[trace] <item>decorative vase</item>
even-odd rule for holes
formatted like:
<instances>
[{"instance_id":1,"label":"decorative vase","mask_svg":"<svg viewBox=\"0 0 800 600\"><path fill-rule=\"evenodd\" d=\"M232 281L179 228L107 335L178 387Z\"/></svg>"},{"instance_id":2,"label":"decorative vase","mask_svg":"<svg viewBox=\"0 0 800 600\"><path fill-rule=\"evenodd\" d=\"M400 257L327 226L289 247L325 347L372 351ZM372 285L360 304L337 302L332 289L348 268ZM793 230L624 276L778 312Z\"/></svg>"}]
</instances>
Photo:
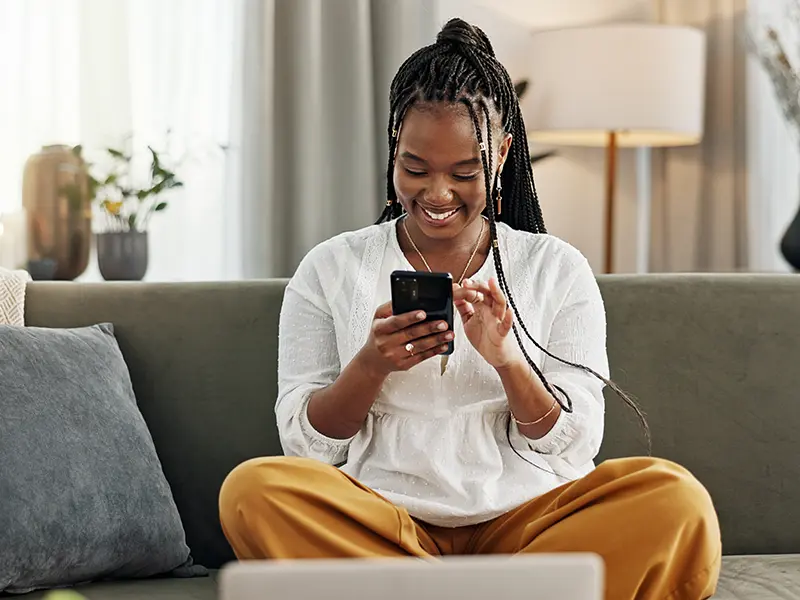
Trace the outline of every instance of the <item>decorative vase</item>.
<instances>
[{"instance_id":1,"label":"decorative vase","mask_svg":"<svg viewBox=\"0 0 800 600\"><path fill-rule=\"evenodd\" d=\"M141 281L146 273L148 264L148 241L147 232L133 231L119 232L101 233L97 235L97 249L99 270L106 281Z\"/></svg>"},{"instance_id":2,"label":"decorative vase","mask_svg":"<svg viewBox=\"0 0 800 600\"><path fill-rule=\"evenodd\" d=\"M800 206L797 213L782 237L780 245L780 251L787 262L793 267L795 271L800 272Z\"/></svg>"},{"instance_id":3,"label":"decorative vase","mask_svg":"<svg viewBox=\"0 0 800 600\"><path fill-rule=\"evenodd\" d=\"M28 260L35 264L55 264L50 278L58 280L73 280L83 273L88 265L90 255L92 214L88 188L87 164L68 146L62 145L45 146L26 161L23 174L23 201L27 222L27 248Z\"/></svg>"}]
</instances>

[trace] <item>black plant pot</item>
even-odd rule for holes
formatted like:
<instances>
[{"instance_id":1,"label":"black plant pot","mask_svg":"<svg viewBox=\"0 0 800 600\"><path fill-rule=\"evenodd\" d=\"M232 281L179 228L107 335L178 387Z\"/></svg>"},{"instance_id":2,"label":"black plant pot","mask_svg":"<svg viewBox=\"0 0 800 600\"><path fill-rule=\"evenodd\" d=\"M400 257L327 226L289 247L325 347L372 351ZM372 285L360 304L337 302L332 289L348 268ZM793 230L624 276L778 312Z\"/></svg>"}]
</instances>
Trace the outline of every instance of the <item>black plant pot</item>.
<instances>
[{"instance_id":1,"label":"black plant pot","mask_svg":"<svg viewBox=\"0 0 800 600\"><path fill-rule=\"evenodd\" d=\"M796 271L800 272L800 207L797 213L782 237L780 245L780 250L785 259Z\"/></svg>"},{"instance_id":2,"label":"black plant pot","mask_svg":"<svg viewBox=\"0 0 800 600\"><path fill-rule=\"evenodd\" d=\"M141 281L146 273L148 264L148 241L147 232L131 231L127 232L102 233L97 235L97 249L99 269L105 281Z\"/></svg>"}]
</instances>

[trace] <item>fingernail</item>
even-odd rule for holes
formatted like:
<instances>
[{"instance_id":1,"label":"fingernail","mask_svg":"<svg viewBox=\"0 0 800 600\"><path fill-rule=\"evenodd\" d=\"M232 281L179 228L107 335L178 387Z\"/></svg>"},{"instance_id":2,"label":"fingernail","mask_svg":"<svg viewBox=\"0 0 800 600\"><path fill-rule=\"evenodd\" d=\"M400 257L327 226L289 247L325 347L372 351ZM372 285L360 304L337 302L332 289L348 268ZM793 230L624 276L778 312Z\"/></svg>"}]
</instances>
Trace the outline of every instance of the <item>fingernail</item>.
<instances>
[{"instance_id":1,"label":"fingernail","mask_svg":"<svg viewBox=\"0 0 800 600\"><path fill-rule=\"evenodd\" d=\"M471 279L464 279L463 282L463 284L468 285L472 285L472 283L473 283Z\"/></svg>"},{"instance_id":2,"label":"fingernail","mask_svg":"<svg viewBox=\"0 0 800 600\"><path fill-rule=\"evenodd\" d=\"M426 316L424 312L418 312L416 315L417 320L421 320L425 319L425 315Z\"/></svg>"},{"instance_id":3,"label":"fingernail","mask_svg":"<svg viewBox=\"0 0 800 600\"><path fill-rule=\"evenodd\" d=\"M445 334L445 339L448 340L452 340L454 336L455 335L451 332Z\"/></svg>"},{"instance_id":4,"label":"fingernail","mask_svg":"<svg viewBox=\"0 0 800 600\"><path fill-rule=\"evenodd\" d=\"M480 292L478 292L477 295L477 301L482 302L484 297L482 293Z\"/></svg>"},{"instance_id":5,"label":"fingernail","mask_svg":"<svg viewBox=\"0 0 800 600\"><path fill-rule=\"evenodd\" d=\"M445 331L447 328L447 324L443 322L437 326L437 329L441 331Z\"/></svg>"}]
</instances>

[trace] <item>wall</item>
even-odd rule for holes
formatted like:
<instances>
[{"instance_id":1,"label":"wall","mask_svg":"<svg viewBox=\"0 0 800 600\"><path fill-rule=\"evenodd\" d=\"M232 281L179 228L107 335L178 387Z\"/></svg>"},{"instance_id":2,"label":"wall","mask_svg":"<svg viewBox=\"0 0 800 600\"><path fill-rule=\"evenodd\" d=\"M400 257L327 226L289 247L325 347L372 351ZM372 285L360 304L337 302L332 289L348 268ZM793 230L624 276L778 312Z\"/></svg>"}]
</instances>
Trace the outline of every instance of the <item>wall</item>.
<instances>
[{"instance_id":1,"label":"wall","mask_svg":"<svg viewBox=\"0 0 800 600\"><path fill-rule=\"evenodd\" d=\"M458 16L481 27L491 39L499 60L505 65L514 80L525 77L533 80L536 74L526 71L526 53L530 32L537 29L605 22L646 21L652 18L653 4L651 0L544 0L470 0L440 0L439 15L441 23L452 17ZM603 265L604 224L604 190L605 162L603 149L575 148L558 148L559 155L536 165L534 175L548 230L571 243L585 254L596 271L601 272ZM618 183L615 217L616 234L615 238L616 272L631 272L636 270L636 196L635 151L623 149L618 158Z\"/></svg>"}]
</instances>

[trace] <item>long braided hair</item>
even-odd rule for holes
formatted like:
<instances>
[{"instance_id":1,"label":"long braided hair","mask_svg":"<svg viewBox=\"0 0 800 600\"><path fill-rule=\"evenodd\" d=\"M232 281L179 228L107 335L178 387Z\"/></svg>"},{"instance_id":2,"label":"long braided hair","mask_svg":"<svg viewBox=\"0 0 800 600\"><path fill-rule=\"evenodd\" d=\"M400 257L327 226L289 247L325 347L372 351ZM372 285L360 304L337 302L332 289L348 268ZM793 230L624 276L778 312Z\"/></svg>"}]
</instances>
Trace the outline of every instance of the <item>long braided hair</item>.
<instances>
[{"instance_id":1,"label":"long braided hair","mask_svg":"<svg viewBox=\"0 0 800 600\"><path fill-rule=\"evenodd\" d=\"M398 201L393 181L396 149L401 124L407 111L415 103L460 103L466 106L474 126L480 151L486 191L486 207L484 214L488 218L493 258L500 287L514 313L513 332L528 363L544 386L566 413L573 413L573 404L568 394L560 387L549 383L544 375L528 354L522 342L522 334L548 356L565 364L592 374L613 390L636 414L642 425L650 446L650 431L645 417L635 401L614 383L586 365L570 362L552 354L533 338L522 319L504 272L497 239L497 222L502 222L515 229L535 233L547 233L534 183L525 127L516 93L508 72L496 58L490 41L482 30L458 18L449 21L438 34L436 42L415 52L400 67L391 84L388 130L389 150L387 173L387 202L377 224L402 217L403 208ZM509 154L497 184L492 186L493 126L497 134L511 133L512 139ZM503 210L498 215L494 204L501 187L503 196ZM481 125L482 121L486 126L485 144Z\"/></svg>"}]
</instances>

